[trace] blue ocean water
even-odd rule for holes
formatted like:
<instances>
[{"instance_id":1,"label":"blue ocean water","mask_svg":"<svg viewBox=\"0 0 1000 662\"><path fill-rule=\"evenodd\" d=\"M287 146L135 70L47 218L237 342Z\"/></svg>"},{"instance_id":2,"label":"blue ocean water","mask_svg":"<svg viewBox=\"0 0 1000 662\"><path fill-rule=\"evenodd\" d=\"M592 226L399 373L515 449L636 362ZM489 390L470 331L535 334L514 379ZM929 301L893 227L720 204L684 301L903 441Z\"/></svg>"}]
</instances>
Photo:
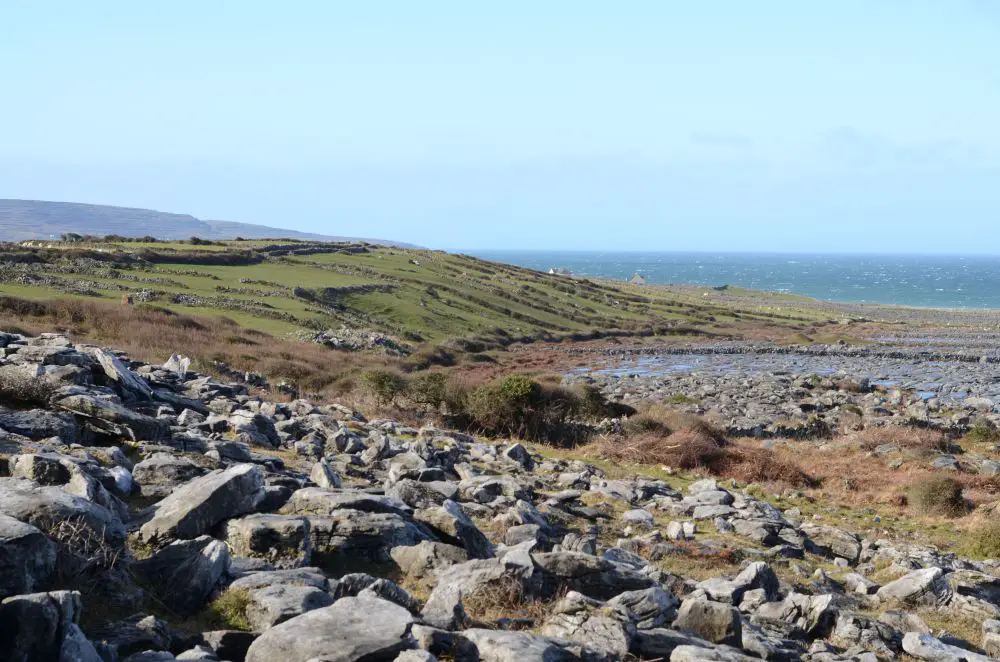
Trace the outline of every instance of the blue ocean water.
<instances>
[{"instance_id":1,"label":"blue ocean water","mask_svg":"<svg viewBox=\"0 0 1000 662\"><path fill-rule=\"evenodd\" d=\"M639 272L649 283L728 285L764 290L796 293L831 301L892 304L927 307L1000 309L1000 256L788 254L645 252L497 251L472 251L476 257L547 271L551 268L569 269L575 275L624 280Z\"/></svg>"}]
</instances>

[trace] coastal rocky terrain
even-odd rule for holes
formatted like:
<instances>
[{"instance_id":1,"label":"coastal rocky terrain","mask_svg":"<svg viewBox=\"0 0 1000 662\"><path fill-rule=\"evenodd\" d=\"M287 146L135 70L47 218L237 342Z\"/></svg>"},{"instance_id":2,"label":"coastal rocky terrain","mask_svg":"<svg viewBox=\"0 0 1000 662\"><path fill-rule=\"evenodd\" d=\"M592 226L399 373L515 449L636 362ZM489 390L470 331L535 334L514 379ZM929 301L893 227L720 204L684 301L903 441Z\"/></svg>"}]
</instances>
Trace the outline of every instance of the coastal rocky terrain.
<instances>
[{"instance_id":1,"label":"coastal rocky terrain","mask_svg":"<svg viewBox=\"0 0 1000 662\"><path fill-rule=\"evenodd\" d=\"M647 348L615 348L602 350L594 361L605 366L575 370L566 381L595 383L610 398L627 403L670 401L698 413L709 413L735 436L790 437L852 431L864 420L865 426L917 425L952 433L964 433L977 421L1000 422L1000 359L994 345L976 347L967 338L961 350L936 338L934 344L902 342L898 338L865 345L777 345L770 343L734 342Z\"/></svg>"},{"instance_id":2,"label":"coastal rocky terrain","mask_svg":"<svg viewBox=\"0 0 1000 662\"><path fill-rule=\"evenodd\" d=\"M371 419L336 403L267 401L238 385L194 373L180 356L159 365L142 365L101 347L72 344L65 336L0 334L0 383L5 394L0 413L0 660L118 661L211 660L266 662L481 660L485 662L644 660L695 661L914 659L975 662L1000 656L1000 562L971 560L932 547L865 535L722 481L673 475L621 477L585 460L512 441L482 439L455 431ZM907 387L930 378L892 373L889 357L861 356L872 376L865 378L831 351L814 357L832 369L827 377L770 364L760 371L678 371L637 378L611 373L594 377L624 400L683 393L693 407L732 413L732 427L750 430L781 416L797 420L853 407L887 419L920 414L931 424L962 425L973 411L992 416L991 362L964 362L963 398L942 387L927 399L908 388L873 384L885 374ZM947 618L972 620L980 625L975 633L949 633L928 624ZM706 358L761 361L756 353L701 352Z\"/></svg>"}]
</instances>

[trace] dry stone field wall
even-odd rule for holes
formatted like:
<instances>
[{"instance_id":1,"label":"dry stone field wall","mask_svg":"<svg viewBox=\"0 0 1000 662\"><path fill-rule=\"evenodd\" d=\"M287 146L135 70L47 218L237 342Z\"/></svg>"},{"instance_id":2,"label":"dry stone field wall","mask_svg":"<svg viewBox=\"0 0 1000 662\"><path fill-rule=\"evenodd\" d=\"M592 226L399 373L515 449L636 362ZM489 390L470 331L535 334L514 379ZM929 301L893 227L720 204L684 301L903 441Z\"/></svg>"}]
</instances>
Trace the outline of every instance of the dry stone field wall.
<instances>
[{"instance_id":1,"label":"dry stone field wall","mask_svg":"<svg viewBox=\"0 0 1000 662\"><path fill-rule=\"evenodd\" d=\"M336 404L262 401L243 387L189 372L178 359L161 366L135 364L107 349L71 344L64 336L0 334L0 596L0 660L86 661L222 660L260 662L483 660L489 662L648 660L697 661L922 659L979 661L1000 653L1000 564L854 533L761 500L714 480L613 478L587 462L535 453L519 443L371 419ZM712 575L667 571L667 559L708 559L724 555L734 559L728 570ZM927 614L979 623L978 631L961 637L930 629Z\"/></svg>"}]
</instances>

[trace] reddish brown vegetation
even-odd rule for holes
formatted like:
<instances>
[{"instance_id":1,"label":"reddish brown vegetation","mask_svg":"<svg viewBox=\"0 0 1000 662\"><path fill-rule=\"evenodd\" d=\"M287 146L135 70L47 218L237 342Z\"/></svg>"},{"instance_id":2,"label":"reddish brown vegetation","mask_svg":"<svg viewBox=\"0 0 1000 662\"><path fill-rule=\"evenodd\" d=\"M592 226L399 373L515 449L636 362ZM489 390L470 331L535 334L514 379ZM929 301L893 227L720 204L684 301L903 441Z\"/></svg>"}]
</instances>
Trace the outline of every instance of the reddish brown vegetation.
<instances>
[{"instance_id":1,"label":"reddish brown vegetation","mask_svg":"<svg viewBox=\"0 0 1000 662\"><path fill-rule=\"evenodd\" d=\"M926 454L946 452L951 451L951 445L946 436L940 432L926 429L907 427L882 427L878 428L869 428L851 435L847 440L856 442L863 451L871 452L880 446L891 445L904 449Z\"/></svg>"},{"instance_id":2,"label":"reddish brown vegetation","mask_svg":"<svg viewBox=\"0 0 1000 662\"><path fill-rule=\"evenodd\" d=\"M807 487L815 484L814 479L794 463L780 458L772 450L731 444L711 425L701 419L695 419L690 425L665 435L654 433L604 437L598 442L600 454L606 459L637 464L658 464L677 469L705 471L714 475L734 479L743 483L776 483L799 487Z\"/></svg>"},{"instance_id":3,"label":"reddish brown vegetation","mask_svg":"<svg viewBox=\"0 0 1000 662\"><path fill-rule=\"evenodd\" d=\"M273 382L285 380L306 392L335 397L351 391L354 386L351 376L366 367L389 364L389 360L373 356L335 351L316 344L281 339L259 331L245 328L224 317L193 317L146 305L126 306L97 302L66 299L47 301L30 301L0 295L0 329L35 334L54 331L67 333L74 342L89 342L124 350L131 358L151 363L163 363L173 352L191 356L195 370L215 374L214 361L224 362L235 370L260 372Z\"/></svg>"}]
</instances>

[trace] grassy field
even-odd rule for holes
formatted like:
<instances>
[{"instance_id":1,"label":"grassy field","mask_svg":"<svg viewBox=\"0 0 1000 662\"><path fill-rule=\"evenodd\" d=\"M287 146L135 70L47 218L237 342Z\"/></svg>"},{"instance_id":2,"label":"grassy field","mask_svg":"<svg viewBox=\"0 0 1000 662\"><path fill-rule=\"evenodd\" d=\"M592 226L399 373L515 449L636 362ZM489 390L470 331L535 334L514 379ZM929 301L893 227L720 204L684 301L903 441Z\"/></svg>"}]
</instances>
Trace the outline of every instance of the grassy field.
<instances>
[{"instance_id":1,"label":"grassy field","mask_svg":"<svg viewBox=\"0 0 1000 662\"><path fill-rule=\"evenodd\" d=\"M823 315L797 298L779 295L764 300L743 291L727 291L724 302L683 288L661 288L559 276L438 251L341 244L311 244L283 241L235 241L193 245L185 242L64 244L31 252L30 262L24 261L25 249L9 245L0 251L0 293L37 300L63 296L119 303L124 295L179 313L228 317L243 326L275 334L349 326L383 332L418 345L483 334L523 336L584 334L597 330L629 333L686 326L722 334L742 326L773 326L804 331L825 320Z\"/></svg>"}]
</instances>

